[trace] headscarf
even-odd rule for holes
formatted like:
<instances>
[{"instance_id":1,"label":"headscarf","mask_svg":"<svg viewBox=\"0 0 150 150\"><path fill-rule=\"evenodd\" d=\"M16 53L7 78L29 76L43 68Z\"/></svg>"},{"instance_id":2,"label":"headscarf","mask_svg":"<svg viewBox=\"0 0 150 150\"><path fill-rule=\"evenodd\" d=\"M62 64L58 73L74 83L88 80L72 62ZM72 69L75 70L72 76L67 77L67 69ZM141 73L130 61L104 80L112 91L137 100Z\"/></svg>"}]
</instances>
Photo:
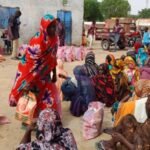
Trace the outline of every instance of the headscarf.
<instances>
[{"instance_id":1,"label":"headscarf","mask_svg":"<svg viewBox=\"0 0 150 150\"><path fill-rule=\"evenodd\" d=\"M56 36L52 38L49 37L47 32L47 28L50 24L55 23L56 25L56 20L52 15L48 14L46 14L43 18L42 16L40 27L40 32L37 32L34 37L30 40L30 45L33 46L37 45L40 46L41 51L44 51L49 48L50 44L52 48L56 43L58 41L57 36Z\"/></svg>"},{"instance_id":2,"label":"headscarf","mask_svg":"<svg viewBox=\"0 0 150 150\"><path fill-rule=\"evenodd\" d=\"M98 66L95 62L95 54L91 51L92 52L88 52L85 59L85 65L84 65L88 76L91 77L95 76L98 72Z\"/></svg>"},{"instance_id":3,"label":"headscarf","mask_svg":"<svg viewBox=\"0 0 150 150\"><path fill-rule=\"evenodd\" d=\"M30 149L43 150L54 150L58 149L65 150L77 150L77 148L76 143L72 134L70 130L66 128L63 128L62 125L59 115L55 110L51 109L44 109L40 114L37 123L37 127L36 138L38 139L30 143L20 145L19 150L26 150Z\"/></svg>"},{"instance_id":4,"label":"headscarf","mask_svg":"<svg viewBox=\"0 0 150 150\"><path fill-rule=\"evenodd\" d=\"M106 62L109 66L109 70L111 70L112 69L114 64L115 64L115 59L114 55L110 54L106 56Z\"/></svg>"},{"instance_id":5,"label":"headscarf","mask_svg":"<svg viewBox=\"0 0 150 150\"><path fill-rule=\"evenodd\" d=\"M128 78L128 80L130 83L130 84L134 85L133 84L139 80L140 74L139 70L136 66L136 64L132 57L128 56L127 56L124 61L125 65L125 67L124 71ZM134 74L132 76L128 74L131 74L129 73Z\"/></svg>"},{"instance_id":6,"label":"headscarf","mask_svg":"<svg viewBox=\"0 0 150 150\"><path fill-rule=\"evenodd\" d=\"M135 83L135 92L138 97L142 98L143 97L147 97L150 93L150 80L142 79L139 80L139 81Z\"/></svg>"},{"instance_id":7,"label":"headscarf","mask_svg":"<svg viewBox=\"0 0 150 150\"><path fill-rule=\"evenodd\" d=\"M133 70L136 66L135 62L132 57L128 56L124 59L125 66L126 65L129 69L129 65L132 65L133 69L132 67Z\"/></svg>"},{"instance_id":8,"label":"headscarf","mask_svg":"<svg viewBox=\"0 0 150 150\"><path fill-rule=\"evenodd\" d=\"M108 64L104 63L102 64L100 64L99 69L100 74L106 75L110 75Z\"/></svg>"},{"instance_id":9,"label":"headscarf","mask_svg":"<svg viewBox=\"0 0 150 150\"><path fill-rule=\"evenodd\" d=\"M124 63L121 59L116 59L116 60L113 65L113 67L110 71L111 74L113 79L115 80L116 76L121 72L123 71Z\"/></svg>"},{"instance_id":10,"label":"headscarf","mask_svg":"<svg viewBox=\"0 0 150 150\"><path fill-rule=\"evenodd\" d=\"M110 72L114 81L115 87L116 99L119 101L129 92L128 79L126 75L123 71L124 65L124 61L120 59L116 59L115 63L113 68Z\"/></svg>"}]
</instances>

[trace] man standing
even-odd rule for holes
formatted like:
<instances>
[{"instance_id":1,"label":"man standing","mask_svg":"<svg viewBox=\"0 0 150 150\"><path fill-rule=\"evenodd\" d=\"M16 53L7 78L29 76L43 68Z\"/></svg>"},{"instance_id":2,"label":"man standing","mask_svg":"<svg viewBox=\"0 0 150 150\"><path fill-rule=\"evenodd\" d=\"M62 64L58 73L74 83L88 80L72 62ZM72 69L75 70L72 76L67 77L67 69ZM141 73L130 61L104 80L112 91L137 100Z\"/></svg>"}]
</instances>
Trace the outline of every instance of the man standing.
<instances>
[{"instance_id":1,"label":"man standing","mask_svg":"<svg viewBox=\"0 0 150 150\"><path fill-rule=\"evenodd\" d=\"M93 21L89 29L88 30L88 35L87 36L89 40L89 47L92 48L92 46L95 34L96 28L96 23L97 22Z\"/></svg>"},{"instance_id":2,"label":"man standing","mask_svg":"<svg viewBox=\"0 0 150 150\"><path fill-rule=\"evenodd\" d=\"M119 40L120 36L120 32L122 28L122 27L119 22L119 19L116 19L115 25L113 29L114 35L115 51L116 51L117 48L117 44Z\"/></svg>"},{"instance_id":3,"label":"man standing","mask_svg":"<svg viewBox=\"0 0 150 150\"><path fill-rule=\"evenodd\" d=\"M65 44L65 29L64 25L61 21L60 18L57 18L57 32L59 39L59 46L64 46Z\"/></svg>"},{"instance_id":4,"label":"man standing","mask_svg":"<svg viewBox=\"0 0 150 150\"><path fill-rule=\"evenodd\" d=\"M12 53L12 59L17 59L18 57L17 58L17 53L19 45L19 27L21 23L19 20L20 15L21 17L21 13L18 9L14 15L10 16L9 20L8 21L8 29L10 41L11 39L12 41L13 48Z\"/></svg>"}]
</instances>

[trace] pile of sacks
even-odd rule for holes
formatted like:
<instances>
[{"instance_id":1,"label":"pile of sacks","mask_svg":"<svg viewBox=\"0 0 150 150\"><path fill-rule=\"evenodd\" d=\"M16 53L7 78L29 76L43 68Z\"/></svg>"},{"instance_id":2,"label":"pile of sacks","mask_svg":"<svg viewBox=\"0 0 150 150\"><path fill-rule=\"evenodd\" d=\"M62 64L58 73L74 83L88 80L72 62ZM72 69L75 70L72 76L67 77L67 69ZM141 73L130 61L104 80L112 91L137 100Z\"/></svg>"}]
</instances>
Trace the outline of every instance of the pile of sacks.
<instances>
[{"instance_id":1,"label":"pile of sacks","mask_svg":"<svg viewBox=\"0 0 150 150\"><path fill-rule=\"evenodd\" d=\"M57 53L57 58L62 60L63 61L70 62L75 61L79 61L84 60L84 59L86 55L86 54L91 50L87 48L82 46L78 47L74 46L62 46L64 47L59 47Z\"/></svg>"}]
</instances>

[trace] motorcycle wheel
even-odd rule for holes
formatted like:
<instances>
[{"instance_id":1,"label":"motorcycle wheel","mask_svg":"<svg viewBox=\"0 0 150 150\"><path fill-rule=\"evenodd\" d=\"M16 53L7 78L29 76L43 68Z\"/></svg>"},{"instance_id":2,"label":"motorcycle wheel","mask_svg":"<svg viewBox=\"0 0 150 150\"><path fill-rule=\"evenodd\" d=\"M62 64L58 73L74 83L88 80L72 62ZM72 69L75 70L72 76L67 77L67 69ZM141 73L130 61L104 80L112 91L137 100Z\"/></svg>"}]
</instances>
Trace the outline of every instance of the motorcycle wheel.
<instances>
[{"instance_id":1,"label":"motorcycle wheel","mask_svg":"<svg viewBox=\"0 0 150 150\"><path fill-rule=\"evenodd\" d=\"M108 40L102 40L101 45L102 49L105 50L109 50L110 46L110 44Z\"/></svg>"}]
</instances>

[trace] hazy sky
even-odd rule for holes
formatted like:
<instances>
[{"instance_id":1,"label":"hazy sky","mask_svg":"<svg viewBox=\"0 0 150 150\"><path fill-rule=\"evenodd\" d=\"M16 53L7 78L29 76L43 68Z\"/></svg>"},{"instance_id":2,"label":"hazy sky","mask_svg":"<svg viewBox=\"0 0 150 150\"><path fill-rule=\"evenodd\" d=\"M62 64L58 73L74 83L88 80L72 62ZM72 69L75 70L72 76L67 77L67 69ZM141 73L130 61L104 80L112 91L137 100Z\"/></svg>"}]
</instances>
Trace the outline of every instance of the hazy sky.
<instances>
[{"instance_id":1,"label":"hazy sky","mask_svg":"<svg viewBox=\"0 0 150 150\"><path fill-rule=\"evenodd\" d=\"M144 9L142 8L146 8L146 1L148 1L148 5L147 8L150 8L150 0L128 0L131 6L131 14L137 14L139 10Z\"/></svg>"},{"instance_id":2,"label":"hazy sky","mask_svg":"<svg viewBox=\"0 0 150 150\"><path fill-rule=\"evenodd\" d=\"M148 4L147 8L150 8L150 0L128 0L131 6L131 14L137 14L138 12L139 11L144 8L146 7L146 1L148 1ZM99 0L97 1L101 1L103 0Z\"/></svg>"}]
</instances>

